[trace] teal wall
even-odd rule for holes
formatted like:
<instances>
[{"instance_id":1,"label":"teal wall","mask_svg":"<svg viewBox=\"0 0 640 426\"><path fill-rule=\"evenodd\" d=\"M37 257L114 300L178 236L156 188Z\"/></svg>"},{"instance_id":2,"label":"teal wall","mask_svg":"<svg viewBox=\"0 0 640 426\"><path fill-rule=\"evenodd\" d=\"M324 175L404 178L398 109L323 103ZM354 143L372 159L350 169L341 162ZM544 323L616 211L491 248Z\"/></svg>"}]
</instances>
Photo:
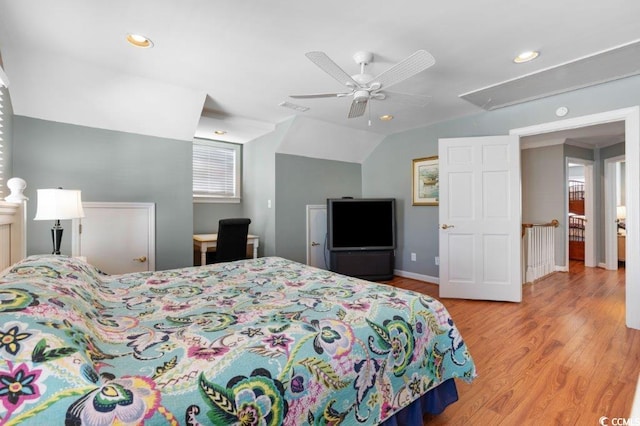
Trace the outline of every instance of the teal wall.
<instances>
[{"instance_id":1,"label":"teal wall","mask_svg":"<svg viewBox=\"0 0 640 426\"><path fill-rule=\"evenodd\" d=\"M30 198L28 218L35 215L35 188L58 186L81 189L85 201L131 201L156 203L156 226L157 269L187 266L192 262L192 232L208 232L216 227L218 218L243 215L252 219L251 232L260 235L260 255L275 255L305 261L305 204L324 204L326 198L336 196L393 197L397 199L398 237L396 269L421 275L437 277L439 272L433 258L438 255L438 207L411 206L411 159L437 155L438 138L506 134L512 129L555 121L554 111L559 105L568 106L571 116L579 116L633 106L640 104L640 76L621 80L527 103L406 131L386 137L362 164L317 159L277 153L278 147L287 135L292 121L280 123L274 132L250 142L244 146L243 200L241 204L199 205L194 207L191 196L191 146L190 142L144 136L58 123L13 115L12 136L12 175L24 178L28 184L27 194ZM28 253L50 252L49 224L28 220ZM600 162L618 147L596 154L594 160ZM70 253L69 231L63 244L63 252ZM409 261L410 253L417 253L417 262Z\"/></svg>"},{"instance_id":2,"label":"teal wall","mask_svg":"<svg viewBox=\"0 0 640 426\"><path fill-rule=\"evenodd\" d=\"M526 103L431 125L391 135L383 140L362 165L362 188L364 197L376 196L383 192L393 194L398 198L398 222L399 244L396 256L396 269L425 276L437 277L440 273L433 259L439 252L438 207L411 206L411 159L438 155L438 138L509 134L510 130L559 120L555 115L555 110L560 106L566 106L570 112L564 119L640 105L640 75ZM410 252L417 253L417 262L410 261Z\"/></svg>"},{"instance_id":3,"label":"teal wall","mask_svg":"<svg viewBox=\"0 0 640 426\"><path fill-rule=\"evenodd\" d=\"M36 188L61 187L82 190L83 201L156 202L156 270L192 265L193 259L192 233L216 232L219 219L227 217L248 217L253 220L249 230L260 237L259 256L276 255L306 262L306 204L325 204L326 198L348 195L357 197L361 195L361 170L359 164L309 158L292 155L276 154L279 145L286 134L291 122L280 123L274 132L250 142L243 147L243 190L241 203L191 203L191 143L185 142L85 127L15 116L15 153L13 161L15 172L29 183L26 194L33 201L29 203L27 248L28 254L51 252L50 223L31 220L35 215ZM62 254L71 254L71 221L62 221L65 229L62 245Z\"/></svg>"},{"instance_id":4,"label":"teal wall","mask_svg":"<svg viewBox=\"0 0 640 426\"><path fill-rule=\"evenodd\" d=\"M276 222L276 255L300 262L306 263L306 204L326 204L326 199L347 196L358 198L362 196L361 177L361 164L311 158L285 154L276 154L275 162L276 178L276 205L277 209Z\"/></svg>"},{"instance_id":5,"label":"teal wall","mask_svg":"<svg viewBox=\"0 0 640 426\"><path fill-rule=\"evenodd\" d=\"M243 162L244 166L243 181L243 209L244 215L252 220L251 229L252 233L259 235L260 239L259 255L264 256L277 256L276 241L276 212L280 210L276 200L276 152L278 147L287 133L293 121L293 119L279 124L273 132L245 144L243 148Z\"/></svg>"},{"instance_id":6,"label":"teal wall","mask_svg":"<svg viewBox=\"0 0 640 426\"><path fill-rule=\"evenodd\" d=\"M566 236L568 220L565 215L567 195L564 184L569 178L566 173L566 158L572 158L593 161L594 176L601 176L600 180L596 178L593 183L594 204L595 238L596 262L605 262L604 221L604 189L602 184L604 159L619 155L624 155L624 142L609 147L601 149L590 149L564 144L522 150L521 156L522 170L522 223L538 223L547 222L553 219L558 219L560 224L555 232L556 244L555 261L557 266L566 266Z\"/></svg>"},{"instance_id":7,"label":"teal wall","mask_svg":"<svg viewBox=\"0 0 640 426\"><path fill-rule=\"evenodd\" d=\"M625 143L619 143L614 145L608 146L600 150L600 157L602 161L602 164L604 164L604 160L606 159L625 155Z\"/></svg>"},{"instance_id":8,"label":"teal wall","mask_svg":"<svg viewBox=\"0 0 640 426\"><path fill-rule=\"evenodd\" d=\"M10 192L6 187L6 181L12 177L14 177L13 172L12 160L13 132L13 110L10 95L8 89L3 86L0 86L0 90L3 100L2 104L3 106L2 114L0 114L1 126L0 130L2 133L2 146L1 148L4 161L2 165L2 174L3 178L2 185L2 198L6 197Z\"/></svg>"},{"instance_id":9,"label":"teal wall","mask_svg":"<svg viewBox=\"0 0 640 426\"><path fill-rule=\"evenodd\" d=\"M126 202L153 202L156 206L156 270L192 266L193 207L191 191L192 149L190 142L159 138L53 122L19 116L14 116L13 149L13 170L15 175L27 180L28 187L25 193L29 198L27 217L27 254L51 253L50 229L52 224L41 221L33 221L36 209L36 188L59 187L82 190L83 201ZM62 221L65 229L62 245L62 254L71 254L71 221Z\"/></svg>"},{"instance_id":10,"label":"teal wall","mask_svg":"<svg viewBox=\"0 0 640 426\"><path fill-rule=\"evenodd\" d=\"M595 159L595 149L590 149L579 147L572 145L564 144L564 156L567 157L576 158L585 160L594 161ZM622 143L622 148L624 151L624 143Z\"/></svg>"},{"instance_id":11,"label":"teal wall","mask_svg":"<svg viewBox=\"0 0 640 426\"><path fill-rule=\"evenodd\" d=\"M522 150L521 155L522 214L522 223L547 223L556 218L561 223L555 230L556 249L555 254L555 265L565 266L566 256L566 245L565 238L568 219L565 215L566 209L565 181L565 167L564 148L562 144Z\"/></svg>"},{"instance_id":12,"label":"teal wall","mask_svg":"<svg viewBox=\"0 0 640 426\"><path fill-rule=\"evenodd\" d=\"M243 207L241 203L193 203L193 222L194 226L193 233L198 234L216 233L218 226L218 220L226 218L243 217Z\"/></svg>"},{"instance_id":13,"label":"teal wall","mask_svg":"<svg viewBox=\"0 0 640 426\"><path fill-rule=\"evenodd\" d=\"M243 160L244 166L242 211L244 216L251 218L252 224L250 230L260 236L259 255L270 256L278 256L306 263L306 204L326 204L326 198L345 196L361 197L361 168L359 164L277 153L278 148L285 137L292 137L288 134L294 119L279 124L273 132L248 143L243 146Z\"/></svg>"}]
</instances>

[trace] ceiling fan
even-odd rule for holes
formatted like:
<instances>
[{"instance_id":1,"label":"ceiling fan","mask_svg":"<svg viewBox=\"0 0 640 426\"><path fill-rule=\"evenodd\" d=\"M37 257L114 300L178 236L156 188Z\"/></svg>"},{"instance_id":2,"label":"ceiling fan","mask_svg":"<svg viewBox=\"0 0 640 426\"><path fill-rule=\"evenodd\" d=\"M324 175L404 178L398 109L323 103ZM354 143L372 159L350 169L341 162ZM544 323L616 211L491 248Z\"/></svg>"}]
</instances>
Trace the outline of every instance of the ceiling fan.
<instances>
[{"instance_id":1,"label":"ceiling fan","mask_svg":"<svg viewBox=\"0 0 640 426\"><path fill-rule=\"evenodd\" d=\"M348 118L354 118L364 115L369 100L383 100L389 96L400 101L407 102L421 106L426 104L424 95L417 95L389 92L388 88L413 76L435 64L435 58L425 50L419 50L408 57L375 77L365 72L365 67L373 61L373 53L362 51L354 54L353 58L360 67L360 73L351 76L341 68L323 52L315 51L306 53L306 57L328 74L339 82L347 87L348 91L336 93L326 93L295 95L290 95L291 98L302 99L339 97L353 97Z\"/></svg>"}]
</instances>

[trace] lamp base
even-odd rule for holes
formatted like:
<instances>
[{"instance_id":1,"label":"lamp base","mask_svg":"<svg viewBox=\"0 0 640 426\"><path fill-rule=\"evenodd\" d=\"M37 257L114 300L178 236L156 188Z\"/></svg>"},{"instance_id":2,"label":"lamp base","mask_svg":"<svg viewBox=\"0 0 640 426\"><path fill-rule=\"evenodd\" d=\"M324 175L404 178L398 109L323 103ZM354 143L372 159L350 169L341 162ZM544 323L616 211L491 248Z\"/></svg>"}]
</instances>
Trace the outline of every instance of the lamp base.
<instances>
[{"instance_id":1,"label":"lamp base","mask_svg":"<svg viewBox=\"0 0 640 426\"><path fill-rule=\"evenodd\" d=\"M60 248L63 233L63 229L61 225L59 220L56 220L55 224L51 229L51 233L53 246L53 250L52 254L57 255L61 255Z\"/></svg>"}]
</instances>

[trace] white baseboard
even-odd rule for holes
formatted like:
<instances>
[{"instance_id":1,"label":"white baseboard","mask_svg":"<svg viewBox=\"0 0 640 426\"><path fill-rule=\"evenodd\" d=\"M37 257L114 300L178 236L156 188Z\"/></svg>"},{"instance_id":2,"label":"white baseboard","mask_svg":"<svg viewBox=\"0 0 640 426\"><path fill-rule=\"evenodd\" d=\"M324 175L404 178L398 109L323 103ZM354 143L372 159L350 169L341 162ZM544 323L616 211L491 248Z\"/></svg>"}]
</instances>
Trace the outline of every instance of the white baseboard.
<instances>
[{"instance_id":1,"label":"white baseboard","mask_svg":"<svg viewBox=\"0 0 640 426\"><path fill-rule=\"evenodd\" d=\"M414 279L430 283L439 285L439 277L436 277L420 274L410 272L396 269L393 274L402 277ZM555 265L555 271L562 272L568 272L568 266L563 266Z\"/></svg>"},{"instance_id":2,"label":"white baseboard","mask_svg":"<svg viewBox=\"0 0 640 426\"><path fill-rule=\"evenodd\" d=\"M394 270L394 274L401 277L409 278L430 283L435 284L439 284L439 278L431 276L420 274L399 270Z\"/></svg>"}]
</instances>

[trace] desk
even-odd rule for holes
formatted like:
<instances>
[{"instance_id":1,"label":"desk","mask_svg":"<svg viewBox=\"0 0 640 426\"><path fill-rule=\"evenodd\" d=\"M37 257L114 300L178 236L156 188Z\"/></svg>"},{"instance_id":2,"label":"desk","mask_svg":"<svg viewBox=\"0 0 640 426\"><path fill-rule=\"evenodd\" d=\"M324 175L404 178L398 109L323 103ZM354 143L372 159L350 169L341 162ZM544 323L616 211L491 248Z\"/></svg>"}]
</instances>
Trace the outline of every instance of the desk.
<instances>
[{"instance_id":1,"label":"desk","mask_svg":"<svg viewBox=\"0 0 640 426\"><path fill-rule=\"evenodd\" d=\"M193 235L194 244L200 248L201 256L201 265L206 265L206 255L208 248L215 248L217 244L217 233L212 234L197 234ZM247 237L247 245L253 244L253 258L257 258L257 250L259 246L259 237L255 235L249 234Z\"/></svg>"}]
</instances>

